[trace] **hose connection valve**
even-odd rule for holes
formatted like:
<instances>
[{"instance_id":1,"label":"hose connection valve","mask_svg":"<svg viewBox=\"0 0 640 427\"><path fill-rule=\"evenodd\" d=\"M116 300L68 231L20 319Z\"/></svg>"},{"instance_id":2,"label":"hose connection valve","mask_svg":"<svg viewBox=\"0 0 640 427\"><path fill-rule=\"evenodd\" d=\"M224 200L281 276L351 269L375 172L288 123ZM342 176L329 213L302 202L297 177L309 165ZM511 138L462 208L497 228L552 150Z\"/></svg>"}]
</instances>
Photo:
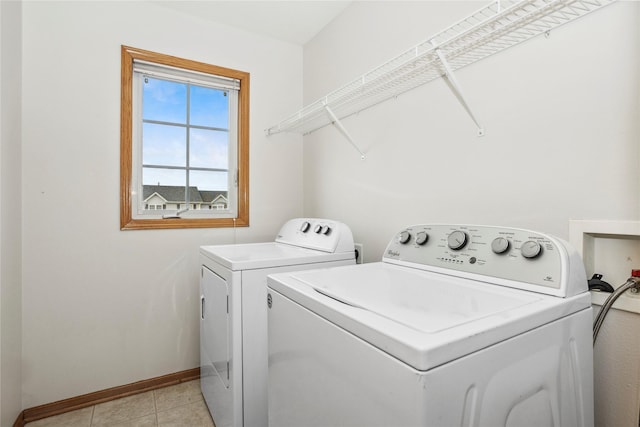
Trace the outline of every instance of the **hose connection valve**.
<instances>
[{"instance_id":1,"label":"hose connection valve","mask_svg":"<svg viewBox=\"0 0 640 427\"><path fill-rule=\"evenodd\" d=\"M629 290L630 293L635 294L639 294L640 292L640 269L633 269L631 273L631 277L627 280L629 281L633 281L635 283Z\"/></svg>"}]
</instances>

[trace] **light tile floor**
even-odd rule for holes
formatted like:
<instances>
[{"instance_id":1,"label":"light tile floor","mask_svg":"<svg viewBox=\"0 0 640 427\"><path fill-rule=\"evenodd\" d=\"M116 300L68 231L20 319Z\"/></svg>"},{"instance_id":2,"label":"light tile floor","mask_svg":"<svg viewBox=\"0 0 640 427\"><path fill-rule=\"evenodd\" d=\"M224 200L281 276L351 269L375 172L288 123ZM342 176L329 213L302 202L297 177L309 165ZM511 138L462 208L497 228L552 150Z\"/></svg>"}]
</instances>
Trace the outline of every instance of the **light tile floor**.
<instances>
[{"instance_id":1,"label":"light tile floor","mask_svg":"<svg viewBox=\"0 0 640 427\"><path fill-rule=\"evenodd\" d=\"M199 379L175 385L99 404L93 406L32 422L26 424L26 427L94 427L100 426L117 427L145 427L149 426L186 427L215 427L201 393Z\"/></svg>"}]
</instances>

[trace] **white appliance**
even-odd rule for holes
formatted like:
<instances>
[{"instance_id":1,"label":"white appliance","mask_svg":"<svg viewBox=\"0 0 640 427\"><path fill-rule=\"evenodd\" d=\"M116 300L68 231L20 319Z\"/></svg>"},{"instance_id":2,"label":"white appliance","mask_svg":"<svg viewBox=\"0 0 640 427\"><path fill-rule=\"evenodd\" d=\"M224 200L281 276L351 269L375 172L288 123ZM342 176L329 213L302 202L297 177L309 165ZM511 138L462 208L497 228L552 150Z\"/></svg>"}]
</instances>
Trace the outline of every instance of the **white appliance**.
<instances>
[{"instance_id":1,"label":"white appliance","mask_svg":"<svg viewBox=\"0 0 640 427\"><path fill-rule=\"evenodd\" d=\"M266 275L273 273L341 265L355 264L354 242L350 229L340 222L322 219L299 218L290 220L282 226L274 242L208 246L201 247L201 321L200 328L201 350L201 387L203 395L217 427L255 427L267 425L267 306Z\"/></svg>"},{"instance_id":2,"label":"white appliance","mask_svg":"<svg viewBox=\"0 0 640 427\"><path fill-rule=\"evenodd\" d=\"M388 244L381 262L325 269L272 275L268 278L269 388L269 427L460 426L513 427L534 426L593 427L592 314L584 267L578 254L563 241L541 233L513 228L454 225L416 225L403 230Z\"/></svg>"}]
</instances>

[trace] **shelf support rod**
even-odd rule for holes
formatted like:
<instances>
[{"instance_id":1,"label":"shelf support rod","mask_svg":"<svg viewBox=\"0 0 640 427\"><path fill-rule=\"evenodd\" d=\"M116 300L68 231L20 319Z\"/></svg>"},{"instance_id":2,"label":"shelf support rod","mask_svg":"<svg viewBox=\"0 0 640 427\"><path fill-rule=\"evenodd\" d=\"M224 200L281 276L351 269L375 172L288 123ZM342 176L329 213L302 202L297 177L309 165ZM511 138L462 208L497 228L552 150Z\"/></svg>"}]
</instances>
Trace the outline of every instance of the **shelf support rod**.
<instances>
[{"instance_id":1,"label":"shelf support rod","mask_svg":"<svg viewBox=\"0 0 640 427\"><path fill-rule=\"evenodd\" d=\"M359 148L355 142L341 122L326 103L323 106L331 118L333 124L343 135L356 150L361 155L361 159L364 160L366 156Z\"/></svg>"},{"instance_id":2,"label":"shelf support rod","mask_svg":"<svg viewBox=\"0 0 640 427\"><path fill-rule=\"evenodd\" d=\"M484 130L481 125L476 118L468 103L465 98L462 88L457 79L446 58L440 49L436 45L434 41L430 42L435 46L435 52L440 60L445 70L446 79L447 78L451 84L453 90L460 102L463 106L473 121L476 125L478 129L478 136L484 136Z\"/></svg>"}]
</instances>

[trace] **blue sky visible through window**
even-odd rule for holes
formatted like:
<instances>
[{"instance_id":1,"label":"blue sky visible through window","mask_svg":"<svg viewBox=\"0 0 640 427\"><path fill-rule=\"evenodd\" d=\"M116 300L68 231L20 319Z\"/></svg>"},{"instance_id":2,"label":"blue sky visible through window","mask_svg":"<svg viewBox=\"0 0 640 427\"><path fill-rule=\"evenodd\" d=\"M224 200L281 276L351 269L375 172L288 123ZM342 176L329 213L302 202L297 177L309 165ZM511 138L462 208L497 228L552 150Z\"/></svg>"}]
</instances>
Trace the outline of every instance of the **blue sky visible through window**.
<instances>
[{"instance_id":1,"label":"blue sky visible through window","mask_svg":"<svg viewBox=\"0 0 640 427\"><path fill-rule=\"evenodd\" d=\"M143 87L143 165L186 167L188 153L190 167L228 169L228 154L229 98L224 90L159 79L145 76ZM157 185L186 186L186 171L178 169L143 167L143 185ZM213 190L224 191L228 190L227 172L207 171L192 171L189 176L189 186L197 186L199 190ZM189 154L187 151L187 131L189 139Z\"/></svg>"}]
</instances>

